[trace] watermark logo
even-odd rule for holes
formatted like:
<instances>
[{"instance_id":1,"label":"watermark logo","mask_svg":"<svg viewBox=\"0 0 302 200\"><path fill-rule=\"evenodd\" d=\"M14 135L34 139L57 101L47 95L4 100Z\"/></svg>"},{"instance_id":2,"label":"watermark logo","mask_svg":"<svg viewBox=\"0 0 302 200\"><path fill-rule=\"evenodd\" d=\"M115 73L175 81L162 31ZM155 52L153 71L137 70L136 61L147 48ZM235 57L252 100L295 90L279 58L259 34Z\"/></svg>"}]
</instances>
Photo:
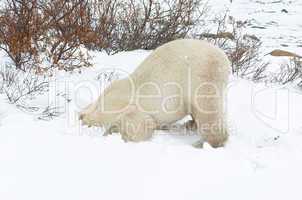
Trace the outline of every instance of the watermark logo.
<instances>
[{"instance_id":1,"label":"watermark logo","mask_svg":"<svg viewBox=\"0 0 302 200\"><path fill-rule=\"evenodd\" d=\"M289 132L290 128L290 95L291 93L289 89L283 88L263 88L259 89L253 86L251 97L251 106L253 115L260 121L265 125L270 128L281 133L285 133Z\"/></svg>"}]
</instances>

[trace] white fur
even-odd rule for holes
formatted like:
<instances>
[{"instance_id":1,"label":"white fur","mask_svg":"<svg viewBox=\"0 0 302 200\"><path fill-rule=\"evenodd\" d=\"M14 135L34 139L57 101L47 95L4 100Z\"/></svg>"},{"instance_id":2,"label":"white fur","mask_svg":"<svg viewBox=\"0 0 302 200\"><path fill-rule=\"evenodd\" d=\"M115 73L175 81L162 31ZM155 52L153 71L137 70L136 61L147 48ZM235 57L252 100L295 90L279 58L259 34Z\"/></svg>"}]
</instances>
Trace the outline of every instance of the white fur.
<instances>
[{"instance_id":1,"label":"white fur","mask_svg":"<svg viewBox=\"0 0 302 200\"><path fill-rule=\"evenodd\" d=\"M119 131L125 141L140 141L145 140L151 137L154 130L164 125L173 123L187 115L191 115L195 122L197 127L197 131L202 135L203 139L210 143L214 147L223 146L227 139L227 134L225 121L224 108L226 87L230 70L230 63L223 51L216 47L204 41L187 39L183 39L170 42L158 48L139 65L135 72L125 79L114 81L104 92L95 103L92 104L82 112L80 117L86 125L91 125L103 126L107 129L107 133L114 131ZM199 147L201 142L197 142ZM108 112L108 110L117 112Z\"/></svg>"}]
</instances>

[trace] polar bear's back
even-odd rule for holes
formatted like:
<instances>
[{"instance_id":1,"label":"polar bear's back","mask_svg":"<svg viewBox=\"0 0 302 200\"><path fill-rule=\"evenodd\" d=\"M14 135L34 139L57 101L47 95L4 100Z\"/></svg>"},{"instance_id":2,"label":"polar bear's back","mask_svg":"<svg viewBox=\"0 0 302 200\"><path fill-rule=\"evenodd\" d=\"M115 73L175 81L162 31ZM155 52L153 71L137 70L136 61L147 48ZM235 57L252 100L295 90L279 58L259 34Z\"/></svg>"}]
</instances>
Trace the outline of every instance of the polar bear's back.
<instances>
[{"instance_id":1,"label":"polar bear's back","mask_svg":"<svg viewBox=\"0 0 302 200\"><path fill-rule=\"evenodd\" d=\"M147 57L132 75L136 80L138 84L142 84L142 82L150 81L157 82L165 82L174 81L181 82L188 78L188 74L199 77L212 80L215 79L222 81L227 78L227 75L230 70L230 64L228 58L222 50L205 41L189 39L183 39L179 40L176 40L159 47Z\"/></svg>"}]
</instances>

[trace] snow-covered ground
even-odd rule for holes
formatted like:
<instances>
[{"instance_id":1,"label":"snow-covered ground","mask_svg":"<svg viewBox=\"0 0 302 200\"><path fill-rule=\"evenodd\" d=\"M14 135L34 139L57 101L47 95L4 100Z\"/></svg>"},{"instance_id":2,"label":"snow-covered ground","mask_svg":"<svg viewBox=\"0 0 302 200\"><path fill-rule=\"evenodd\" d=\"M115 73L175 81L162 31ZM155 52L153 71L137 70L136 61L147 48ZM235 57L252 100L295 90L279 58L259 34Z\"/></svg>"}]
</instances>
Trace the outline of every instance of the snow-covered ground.
<instances>
[{"instance_id":1,"label":"snow-covered ground","mask_svg":"<svg viewBox=\"0 0 302 200\"><path fill-rule=\"evenodd\" d=\"M222 14L227 10L230 10L229 15L234 17L237 20L246 21L247 33L258 36L263 41L263 45L267 50L271 50L277 48L294 51L298 53L302 54L302 4L302 0L231 0L223 0L208 0L213 15Z\"/></svg>"},{"instance_id":2,"label":"snow-covered ground","mask_svg":"<svg viewBox=\"0 0 302 200\"><path fill-rule=\"evenodd\" d=\"M218 200L223 199L281 199L301 200L302 196L300 191L302 162L302 92L292 87L267 86L233 78L229 84L228 109L230 140L225 148L214 149L207 145L202 149L194 149L191 144L199 138L195 135L183 135L179 132L171 133L159 132L149 141L136 144L123 142L118 134L103 137L100 129L82 127L77 119L77 112L97 97L100 85L99 76L105 70L112 69L124 76L133 71L136 67L150 52L138 50L109 56L103 53L93 53L95 67L83 70L79 73L67 74L63 73L51 78L51 87L49 93L27 102L29 106L38 106L43 109L30 113L7 103L5 95L0 95L0 200L73 199L111 199L174 199ZM265 43L274 46L285 42L281 39L274 39L275 35L280 34L287 38L294 37L301 40L302 28L299 24L301 1L283 1L290 13L297 13L291 18L284 18L283 24L288 20L293 26L288 25L290 31L284 27L277 31L274 29L249 29L263 36ZM255 12L269 8L277 12L271 14L276 17L286 15L279 12L284 3L258 3L261 1L235 0L231 11L243 17L250 18L266 15L265 19L271 18L268 12ZM58 107L62 115L50 121L38 120L40 114L47 105ZM258 23L267 23L261 16ZM271 35L264 31L271 30Z\"/></svg>"}]
</instances>

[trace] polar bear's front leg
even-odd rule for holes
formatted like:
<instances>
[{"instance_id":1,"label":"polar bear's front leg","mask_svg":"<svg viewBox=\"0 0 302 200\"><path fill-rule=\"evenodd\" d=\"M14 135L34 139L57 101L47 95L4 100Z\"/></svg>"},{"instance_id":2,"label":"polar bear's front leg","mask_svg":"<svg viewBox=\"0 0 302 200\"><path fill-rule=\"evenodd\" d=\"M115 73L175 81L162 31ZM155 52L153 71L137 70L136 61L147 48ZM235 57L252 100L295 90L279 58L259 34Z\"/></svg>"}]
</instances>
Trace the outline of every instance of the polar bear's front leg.
<instances>
[{"instance_id":1,"label":"polar bear's front leg","mask_svg":"<svg viewBox=\"0 0 302 200\"><path fill-rule=\"evenodd\" d=\"M153 133L156 128L156 124L154 119L149 115L141 112L137 110L132 110L131 112L127 112L120 117L120 132L123 140L127 142L128 141L137 142L144 141L152 137Z\"/></svg>"}]
</instances>

